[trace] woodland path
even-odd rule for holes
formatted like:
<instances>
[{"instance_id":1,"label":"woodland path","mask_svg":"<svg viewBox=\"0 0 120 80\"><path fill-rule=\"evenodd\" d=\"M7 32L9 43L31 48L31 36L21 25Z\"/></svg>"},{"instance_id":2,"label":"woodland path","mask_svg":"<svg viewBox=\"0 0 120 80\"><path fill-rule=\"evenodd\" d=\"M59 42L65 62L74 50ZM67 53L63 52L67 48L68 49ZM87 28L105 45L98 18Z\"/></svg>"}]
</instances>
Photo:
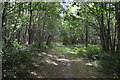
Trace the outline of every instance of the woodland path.
<instances>
[{"instance_id":1,"label":"woodland path","mask_svg":"<svg viewBox=\"0 0 120 80\"><path fill-rule=\"evenodd\" d=\"M68 54L64 52L66 51L62 51L65 53L60 54L58 51L58 53L53 50L52 50L48 52L43 52L38 54L33 57L33 59L32 66L33 66L29 72L30 73L30 77L33 78L33 77L36 78L105 78L105 76L100 72L96 71L95 67L92 67L86 66L87 61L82 59L76 58L71 58L73 57L66 55ZM63 45L57 46L59 45L55 46L59 48L63 47L64 50L64 46Z\"/></svg>"}]
</instances>

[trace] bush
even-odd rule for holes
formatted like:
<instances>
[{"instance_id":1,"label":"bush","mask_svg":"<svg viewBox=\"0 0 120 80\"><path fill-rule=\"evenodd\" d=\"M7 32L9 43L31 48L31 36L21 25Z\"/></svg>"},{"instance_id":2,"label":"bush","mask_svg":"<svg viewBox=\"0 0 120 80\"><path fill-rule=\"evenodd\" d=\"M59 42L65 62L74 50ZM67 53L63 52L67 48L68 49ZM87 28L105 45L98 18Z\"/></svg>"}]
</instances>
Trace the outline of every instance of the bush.
<instances>
[{"instance_id":1,"label":"bush","mask_svg":"<svg viewBox=\"0 0 120 80\"><path fill-rule=\"evenodd\" d=\"M3 68L2 67L3 71L3 77L11 77L9 78L14 77L20 77L25 76L25 75L27 72L29 68L29 64L33 54L34 54L34 51L30 49L28 49L30 48L26 46L22 44L21 44L16 41L17 42L14 42L12 46L7 48L2 47L4 48L2 48L3 52L3 56L2 54L3 58L3 63L2 61L3 66L2 64Z\"/></svg>"},{"instance_id":2,"label":"bush","mask_svg":"<svg viewBox=\"0 0 120 80\"><path fill-rule=\"evenodd\" d=\"M88 59L92 60L96 60L100 58L100 54L103 53L103 52L100 46L92 45L88 45L87 52L86 54Z\"/></svg>"},{"instance_id":3,"label":"bush","mask_svg":"<svg viewBox=\"0 0 120 80\"><path fill-rule=\"evenodd\" d=\"M118 53L119 54L112 53L108 53L104 52L100 46L90 45L89 44L86 51L86 48L84 48L84 45L76 45L76 47L74 47L74 49L79 56L84 57L85 57L89 60L93 62L98 61L96 62L100 62L98 64L98 68L107 75L117 78L118 77L120 77L120 69L119 71L120 65L120 54Z\"/></svg>"},{"instance_id":4,"label":"bush","mask_svg":"<svg viewBox=\"0 0 120 80\"><path fill-rule=\"evenodd\" d=\"M86 52L87 52L85 48L75 47L74 50L76 51L77 55L82 57L86 57Z\"/></svg>"},{"instance_id":5,"label":"bush","mask_svg":"<svg viewBox=\"0 0 120 80\"><path fill-rule=\"evenodd\" d=\"M120 69L119 71L120 65L120 54L115 54L105 53L101 56L100 65L102 66L101 69L104 73L111 75L114 77L115 77L119 76L120 78Z\"/></svg>"}]
</instances>

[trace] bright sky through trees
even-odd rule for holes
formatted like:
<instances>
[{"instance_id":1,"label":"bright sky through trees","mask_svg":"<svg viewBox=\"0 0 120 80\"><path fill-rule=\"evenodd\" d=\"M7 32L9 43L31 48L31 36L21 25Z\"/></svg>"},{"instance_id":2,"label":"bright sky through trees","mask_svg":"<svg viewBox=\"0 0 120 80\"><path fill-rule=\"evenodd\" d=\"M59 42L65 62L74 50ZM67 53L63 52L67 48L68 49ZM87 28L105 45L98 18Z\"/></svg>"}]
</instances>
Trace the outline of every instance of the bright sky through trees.
<instances>
[{"instance_id":1,"label":"bright sky through trees","mask_svg":"<svg viewBox=\"0 0 120 80\"><path fill-rule=\"evenodd\" d=\"M70 2L74 1L72 0L63 0L63 2L59 3L63 6L64 10L64 11L62 11L63 12L59 15L62 17L66 16L65 15L64 12L66 9L68 9L66 8L70 6Z\"/></svg>"}]
</instances>

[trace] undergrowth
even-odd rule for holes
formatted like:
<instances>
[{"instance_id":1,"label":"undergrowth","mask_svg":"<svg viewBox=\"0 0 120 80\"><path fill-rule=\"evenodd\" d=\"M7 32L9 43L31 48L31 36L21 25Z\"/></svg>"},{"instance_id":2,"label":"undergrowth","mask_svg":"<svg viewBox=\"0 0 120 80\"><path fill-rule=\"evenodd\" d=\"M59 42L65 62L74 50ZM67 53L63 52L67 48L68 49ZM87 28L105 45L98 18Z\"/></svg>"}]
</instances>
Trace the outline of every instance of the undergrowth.
<instances>
[{"instance_id":1,"label":"undergrowth","mask_svg":"<svg viewBox=\"0 0 120 80\"><path fill-rule=\"evenodd\" d=\"M108 53L103 51L101 47L102 46L92 45L89 44L87 48L87 50L84 45L75 45L74 49L79 57L83 57L87 59L88 61L93 62L97 61L98 62L98 66L99 70L100 70L104 73L113 77L116 78L120 77L120 69L119 71L120 63L120 55L116 53Z\"/></svg>"},{"instance_id":2,"label":"undergrowth","mask_svg":"<svg viewBox=\"0 0 120 80\"><path fill-rule=\"evenodd\" d=\"M12 43L10 43L12 44L8 47L3 46L2 51L3 51L2 58L3 56L2 60L3 58L2 63L2 68L3 66L2 70L3 78L7 77L8 78L16 78L25 77L28 72L29 72L31 67L32 57L36 54L43 52L41 51L46 51L52 48L52 46L48 45L50 46L48 46L44 44L43 43L40 47L37 43L34 43L30 45L25 45L21 43L20 43L16 40Z\"/></svg>"}]
</instances>

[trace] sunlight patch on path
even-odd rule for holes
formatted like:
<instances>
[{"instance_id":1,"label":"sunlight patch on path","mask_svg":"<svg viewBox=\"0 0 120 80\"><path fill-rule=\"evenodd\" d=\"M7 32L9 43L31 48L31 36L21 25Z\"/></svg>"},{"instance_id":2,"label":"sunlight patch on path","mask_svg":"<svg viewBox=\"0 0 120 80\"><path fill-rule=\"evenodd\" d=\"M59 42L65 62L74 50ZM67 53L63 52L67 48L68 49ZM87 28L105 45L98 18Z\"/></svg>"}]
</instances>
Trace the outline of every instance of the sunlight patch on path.
<instances>
[{"instance_id":1,"label":"sunlight patch on path","mask_svg":"<svg viewBox=\"0 0 120 80\"><path fill-rule=\"evenodd\" d=\"M47 56L51 58L57 59L58 57L56 55L48 54Z\"/></svg>"},{"instance_id":2,"label":"sunlight patch on path","mask_svg":"<svg viewBox=\"0 0 120 80\"><path fill-rule=\"evenodd\" d=\"M56 43L56 46L61 47L65 46L61 43Z\"/></svg>"},{"instance_id":3,"label":"sunlight patch on path","mask_svg":"<svg viewBox=\"0 0 120 80\"><path fill-rule=\"evenodd\" d=\"M39 52L38 56L42 56Z\"/></svg>"},{"instance_id":4,"label":"sunlight patch on path","mask_svg":"<svg viewBox=\"0 0 120 80\"><path fill-rule=\"evenodd\" d=\"M81 59L73 59L69 61L73 62L81 62L83 60Z\"/></svg>"},{"instance_id":5,"label":"sunlight patch on path","mask_svg":"<svg viewBox=\"0 0 120 80\"><path fill-rule=\"evenodd\" d=\"M70 62L70 60L69 59L61 58L62 59L57 59L57 61L64 62Z\"/></svg>"},{"instance_id":6,"label":"sunlight patch on path","mask_svg":"<svg viewBox=\"0 0 120 80\"><path fill-rule=\"evenodd\" d=\"M35 72L30 72L31 74L36 76L38 74Z\"/></svg>"},{"instance_id":7,"label":"sunlight patch on path","mask_svg":"<svg viewBox=\"0 0 120 80\"><path fill-rule=\"evenodd\" d=\"M56 62L48 60L46 60L47 63L52 64L56 66L58 65Z\"/></svg>"},{"instance_id":8,"label":"sunlight patch on path","mask_svg":"<svg viewBox=\"0 0 120 80\"><path fill-rule=\"evenodd\" d=\"M38 78L44 78L42 76L35 71L31 71L33 72L30 72L30 74L36 76Z\"/></svg>"},{"instance_id":9,"label":"sunlight patch on path","mask_svg":"<svg viewBox=\"0 0 120 80\"><path fill-rule=\"evenodd\" d=\"M32 63L33 66L37 67L40 66L36 63Z\"/></svg>"}]
</instances>

